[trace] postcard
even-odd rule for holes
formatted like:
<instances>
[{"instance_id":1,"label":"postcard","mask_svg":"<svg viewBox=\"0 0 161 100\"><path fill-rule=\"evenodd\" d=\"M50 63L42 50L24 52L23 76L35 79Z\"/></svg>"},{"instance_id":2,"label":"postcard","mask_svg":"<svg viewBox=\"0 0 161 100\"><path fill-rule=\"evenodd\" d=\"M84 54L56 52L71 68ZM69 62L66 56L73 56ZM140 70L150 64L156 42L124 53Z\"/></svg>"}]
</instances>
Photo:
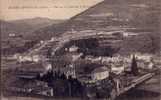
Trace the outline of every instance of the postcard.
<instances>
[{"instance_id":1,"label":"postcard","mask_svg":"<svg viewBox=\"0 0 161 100\"><path fill-rule=\"evenodd\" d=\"M1 58L1 100L161 100L161 90L160 83L161 79L160 75L161 67L161 1L159 0L0 0L0 6Z\"/></svg>"}]
</instances>

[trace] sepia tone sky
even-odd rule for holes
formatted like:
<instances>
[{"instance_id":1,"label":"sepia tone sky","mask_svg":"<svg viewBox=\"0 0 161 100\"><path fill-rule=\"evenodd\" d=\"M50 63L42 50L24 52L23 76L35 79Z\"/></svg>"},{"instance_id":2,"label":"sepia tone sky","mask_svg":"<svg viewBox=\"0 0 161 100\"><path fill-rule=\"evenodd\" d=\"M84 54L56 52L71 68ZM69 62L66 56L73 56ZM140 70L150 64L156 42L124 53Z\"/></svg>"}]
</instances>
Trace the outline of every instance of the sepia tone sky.
<instances>
[{"instance_id":1,"label":"sepia tone sky","mask_svg":"<svg viewBox=\"0 0 161 100\"><path fill-rule=\"evenodd\" d=\"M55 19L67 19L81 12L98 3L104 0L0 0L0 18L4 20L12 20L28 18L41 17L45 17Z\"/></svg>"}]
</instances>

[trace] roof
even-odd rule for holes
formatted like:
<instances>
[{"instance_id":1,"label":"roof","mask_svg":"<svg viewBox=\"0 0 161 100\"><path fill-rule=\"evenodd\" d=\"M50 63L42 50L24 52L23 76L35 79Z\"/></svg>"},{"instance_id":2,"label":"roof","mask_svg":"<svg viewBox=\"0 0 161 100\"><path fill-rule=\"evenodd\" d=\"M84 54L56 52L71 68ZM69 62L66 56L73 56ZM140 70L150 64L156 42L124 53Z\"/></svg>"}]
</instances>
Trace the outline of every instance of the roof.
<instances>
[{"instance_id":1,"label":"roof","mask_svg":"<svg viewBox=\"0 0 161 100\"><path fill-rule=\"evenodd\" d=\"M108 71L109 69L107 67L103 66L104 67L99 67L93 70L92 73L96 73Z\"/></svg>"},{"instance_id":2,"label":"roof","mask_svg":"<svg viewBox=\"0 0 161 100\"><path fill-rule=\"evenodd\" d=\"M46 85L47 83L42 81L34 80L21 80L21 79L14 81L10 86L10 87L14 87L16 92L16 89L20 89L18 88L25 89L31 89L35 90L42 89L43 90L48 88L50 87L46 87Z\"/></svg>"},{"instance_id":3,"label":"roof","mask_svg":"<svg viewBox=\"0 0 161 100\"><path fill-rule=\"evenodd\" d=\"M22 67L18 68L19 71L30 73L28 72L35 72L39 73L40 72L44 72L45 71L45 67L40 63L32 63L30 64L23 64Z\"/></svg>"},{"instance_id":4,"label":"roof","mask_svg":"<svg viewBox=\"0 0 161 100\"><path fill-rule=\"evenodd\" d=\"M19 75L16 77L23 79L33 79L37 76L35 75Z\"/></svg>"}]
</instances>

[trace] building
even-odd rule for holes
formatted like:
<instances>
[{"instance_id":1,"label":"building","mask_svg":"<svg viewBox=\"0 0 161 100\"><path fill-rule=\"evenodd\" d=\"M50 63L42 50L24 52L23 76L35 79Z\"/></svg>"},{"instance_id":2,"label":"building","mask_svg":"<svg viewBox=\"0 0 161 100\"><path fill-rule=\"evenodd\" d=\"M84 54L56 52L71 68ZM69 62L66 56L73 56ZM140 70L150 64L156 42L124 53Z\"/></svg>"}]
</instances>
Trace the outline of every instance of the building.
<instances>
[{"instance_id":1,"label":"building","mask_svg":"<svg viewBox=\"0 0 161 100\"><path fill-rule=\"evenodd\" d=\"M135 55L138 60L143 60L147 62L150 62L151 58L152 60L152 55L150 54L144 54L136 53ZM132 55L131 56L132 58Z\"/></svg>"},{"instance_id":2,"label":"building","mask_svg":"<svg viewBox=\"0 0 161 100\"><path fill-rule=\"evenodd\" d=\"M45 73L47 70L46 71L46 66L45 66L41 63L25 63L23 64L22 65L22 66L18 68L17 69L17 77L21 78L25 78L30 79L31 77L31 79L36 77L37 75Z\"/></svg>"},{"instance_id":3,"label":"building","mask_svg":"<svg viewBox=\"0 0 161 100\"><path fill-rule=\"evenodd\" d=\"M50 87L48 87L47 83L42 81L34 80L18 80L17 82L13 83L12 84L12 85L7 88L11 91L12 91L29 93L34 94L48 96L53 96L53 89Z\"/></svg>"},{"instance_id":4,"label":"building","mask_svg":"<svg viewBox=\"0 0 161 100\"><path fill-rule=\"evenodd\" d=\"M78 48L78 47L74 45L69 48L69 52L77 52Z\"/></svg>"},{"instance_id":5,"label":"building","mask_svg":"<svg viewBox=\"0 0 161 100\"><path fill-rule=\"evenodd\" d=\"M116 74L122 74L120 73L124 72L125 68L124 66L126 65L114 64L112 64L111 69L112 72Z\"/></svg>"},{"instance_id":6,"label":"building","mask_svg":"<svg viewBox=\"0 0 161 100\"><path fill-rule=\"evenodd\" d=\"M103 66L104 67L99 67L93 70L91 75L92 79L96 81L105 79L105 78L109 77L109 69L107 67Z\"/></svg>"},{"instance_id":7,"label":"building","mask_svg":"<svg viewBox=\"0 0 161 100\"><path fill-rule=\"evenodd\" d=\"M129 32L124 32L123 35L125 37L133 37L139 35L137 33Z\"/></svg>"},{"instance_id":8,"label":"building","mask_svg":"<svg viewBox=\"0 0 161 100\"><path fill-rule=\"evenodd\" d=\"M68 79L70 75L72 78L76 78L76 74L75 67L73 64L70 64L68 68L68 69L65 74Z\"/></svg>"},{"instance_id":9,"label":"building","mask_svg":"<svg viewBox=\"0 0 161 100\"><path fill-rule=\"evenodd\" d=\"M24 62L36 62L37 63L43 59L44 59L42 55L21 55L19 54L14 56L17 58L18 62L21 62L19 63Z\"/></svg>"}]
</instances>

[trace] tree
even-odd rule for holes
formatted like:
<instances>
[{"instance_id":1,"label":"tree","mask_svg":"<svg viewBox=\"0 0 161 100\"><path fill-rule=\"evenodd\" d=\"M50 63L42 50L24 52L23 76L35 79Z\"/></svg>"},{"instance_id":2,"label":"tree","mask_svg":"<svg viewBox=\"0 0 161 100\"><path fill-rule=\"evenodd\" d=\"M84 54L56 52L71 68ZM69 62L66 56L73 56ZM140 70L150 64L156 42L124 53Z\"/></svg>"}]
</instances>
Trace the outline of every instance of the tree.
<instances>
[{"instance_id":1,"label":"tree","mask_svg":"<svg viewBox=\"0 0 161 100\"><path fill-rule=\"evenodd\" d=\"M132 74L136 76L138 73L138 68L135 56L133 55L131 67L131 70Z\"/></svg>"},{"instance_id":2,"label":"tree","mask_svg":"<svg viewBox=\"0 0 161 100\"><path fill-rule=\"evenodd\" d=\"M49 48L47 51L47 58L50 58L52 55L52 48Z\"/></svg>"}]
</instances>

